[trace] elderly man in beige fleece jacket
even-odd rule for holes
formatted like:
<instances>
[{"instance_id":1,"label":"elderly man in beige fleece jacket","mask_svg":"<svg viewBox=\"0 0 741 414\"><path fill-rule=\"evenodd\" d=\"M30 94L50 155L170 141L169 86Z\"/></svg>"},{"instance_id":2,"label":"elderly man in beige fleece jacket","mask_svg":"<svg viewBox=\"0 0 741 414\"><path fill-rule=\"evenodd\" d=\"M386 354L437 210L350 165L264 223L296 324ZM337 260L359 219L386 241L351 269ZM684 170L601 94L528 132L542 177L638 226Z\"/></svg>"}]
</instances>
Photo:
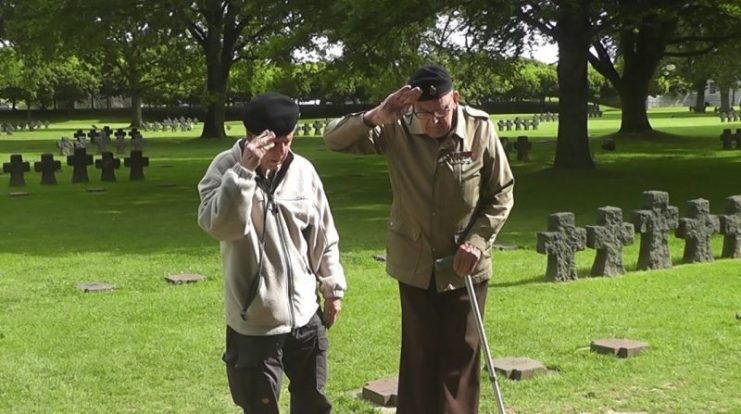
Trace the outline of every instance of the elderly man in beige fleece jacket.
<instances>
[{"instance_id":1,"label":"elderly man in beige fleece jacket","mask_svg":"<svg viewBox=\"0 0 741 414\"><path fill-rule=\"evenodd\" d=\"M248 136L215 157L198 187L201 201L198 212L198 224L219 241L225 276L226 351L223 357L233 401L248 413L277 414L281 380L284 371L290 381L291 413L322 414L331 412L331 405L325 394L328 343L326 331L337 320L346 286L343 270L339 261L338 236L322 184L312 163L289 150L299 113L297 105L288 97L273 92L255 97L246 107L244 122ZM324 310L320 307L317 289L324 298Z\"/></svg>"}]
</instances>

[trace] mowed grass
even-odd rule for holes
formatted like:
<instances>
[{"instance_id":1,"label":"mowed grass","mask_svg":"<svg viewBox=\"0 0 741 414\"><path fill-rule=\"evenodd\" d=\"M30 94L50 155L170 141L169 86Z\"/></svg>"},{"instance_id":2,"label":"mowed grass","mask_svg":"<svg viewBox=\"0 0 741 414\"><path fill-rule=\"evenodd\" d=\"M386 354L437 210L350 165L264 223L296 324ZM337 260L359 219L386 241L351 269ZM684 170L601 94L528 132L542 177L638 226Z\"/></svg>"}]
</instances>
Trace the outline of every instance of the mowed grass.
<instances>
[{"instance_id":1,"label":"mowed grass","mask_svg":"<svg viewBox=\"0 0 741 414\"><path fill-rule=\"evenodd\" d=\"M100 171L90 167L91 184L71 184L71 167L63 167L56 186L41 186L39 173L26 173L28 198L9 198L8 173L0 177L0 413L237 413L230 399L221 357L224 333L221 268L217 242L201 231L195 221L198 198L195 186L215 154L231 145L243 128L231 122L230 140L199 140L199 130L185 133L146 133L145 154L151 158L144 182L129 182L127 169L118 170L118 183L100 183ZM600 149L601 137L619 129L619 112L607 111L604 118L590 120L597 171L564 171L551 168L557 123L542 123L538 131L501 132L503 136L529 135L534 141L531 163L512 161L516 177L516 206L498 241L521 246L519 251L493 251L494 270L484 319L494 356L525 356L543 361L555 374L524 382L500 379L505 401L511 413L593 413L645 411L651 413L741 413L741 323L735 316L741 309L741 260L721 260L708 264L681 265L683 241L670 237L674 268L650 272L635 272L638 240L624 251L629 273L619 278L588 278L594 250L577 253L580 281L558 284L544 282L546 258L534 251L536 232L545 230L548 213L574 211L579 225L593 224L597 207L611 205L623 208L626 218L639 206L643 190L667 190L683 216L687 199L708 198L714 213L723 213L725 197L740 193L741 151L720 151L719 134L726 125L712 115L691 115L679 109L652 112L652 123L661 133L652 137L618 137L616 153ZM342 257L350 287L339 324L331 330L329 393L338 413L371 413L374 408L354 398L353 392L371 380L397 374L399 337L398 287L372 256L383 253L390 192L384 158L336 154L325 149L321 139L298 137L293 149L313 161L323 178L341 237ZM0 135L0 161L7 162L11 153L22 153L27 161L38 161L42 152L56 152L55 141L91 124L121 127L125 124L98 119L53 123L49 130ZM590 340L604 337L624 337L650 342L651 350L635 359L621 360L589 352ZM163 277L178 272L199 272L209 279L196 285L170 286ZM78 283L102 280L117 285L114 293L86 294L76 289ZM494 397L483 374L481 412L495 412ZM719 255L722 237L713 237L713 251ZM85 187L106 187L105 193L87 193Z\"/></svg>"}]
</instances>

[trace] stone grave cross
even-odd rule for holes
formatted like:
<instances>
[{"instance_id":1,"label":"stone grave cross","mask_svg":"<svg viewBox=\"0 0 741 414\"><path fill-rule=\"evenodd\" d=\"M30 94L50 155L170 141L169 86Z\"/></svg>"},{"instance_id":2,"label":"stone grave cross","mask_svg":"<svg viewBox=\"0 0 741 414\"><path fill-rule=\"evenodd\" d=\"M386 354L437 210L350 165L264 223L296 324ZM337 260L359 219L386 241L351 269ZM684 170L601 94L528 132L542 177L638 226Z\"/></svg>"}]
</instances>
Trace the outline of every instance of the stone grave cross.
<instances>
[{"instance_id":1,"label":"stone grave cross","mask_svg":"<svg viewBox=\"0 0 741 414\"><path fill-rule=\"evenodd\" d=\"M67 156L67 165L73 166L73 170L72 183L89 182L87 170L87 166L93 164L93 159L92 155L87 155L86 148L76 148L73 156Z\"/></svg>"},{"instance_id":2,"label":"stone grave cross","mask_svg":"<svg viewBox=\"0 0 741 414\"><path fill-rule=\"evenodd\" d=\"M149 165L149 158L142 155L142 151L133 150L135 151L131 151L130 157L124 159L124 166L130 167L130 180L134 181L137 180L144 180L143 168Z\"/></svg>"},{"instance_id":3,"label":"stone grave cross","mask_svg":"<svg viewBox=\"0 0 741 414\"><path fill-rule=\"evenodd\" d=\"M607 206L598 209L597 220L597 225L586 225L587 247L598 250L590 273L594 276L617 276L625 273L623 261L623 246L632 244L634 240L634 227L632 223L623 223L622 209L615 207Z\"/></svg>"},{"instance_id":4,"label":"stone grave cross","mask_svg":"<svg viewBox=\"0 0 741 414\"><path fill-rule=\"evenodd\" d=\"M115 138L114 145L116 149L119 154L123 152L124 151L126 146L126 142L125 140L126 134L122 129L118 129L115 134Z\"/></svg>"},{"instance_id":5,"label":"stone grave cross","mask_svg":"<svg viewBox=\"0 0 741 414\"><path fill-rule=\"evenodd\" d=\"M678 207L669 205L669 193L660 191L644 191L642 195L642 209L633 211L633 222L636 232L641 234L641 241L637 268L641 270L665 268L671 267L672 263L668 245L668 232L678 227Z\"/></svg>"},{"instance_id":6,"label":"stone grave cross","mask_svg":"<svg viewBox=\"0 0 741 414\"><path fill-rule=\"evenodd\" d=\"M53 154L49 153L45 153L41 155L41 161L34 163L34 170L37 172L41 172L41 184L46 185L53 185L57 184L55 173L61 169L61 162L53 159Z\"/></svg>"},{"instance_id":7,"label":"stone grave cross","mask_svg":"<svg viewBox=\"0 0 741 414\"><path fill-rule=\"evenodd\" d=\"M514 146L517 151L517 160L522 161L530 161L529 153L532 148L532 143L530 143L527 136L518 136L516 142Z\"/></svg>"},{"instance_id":8,"label":"stone grave cross","mask_svg":"<svg viewBox=\"0 0 741 414\"><path fill-rule=\"evenodd\" d=\"M548 219L548 231L537 233L537 252L543 254L548 254L548 260L546 274L546 279L554 281L564 281L578 279L575 262L575 255L576 251L584 250L586 242L586 229L575 227L575 217L573 213L568 212L552 213Z\"/></svg>"},{"instance_id":9,"label":"stone grave cross","mask_svg":"<svg viewBox=\"0 0 741 414\"><path fill-rule=\"evenodd\" d=\"M721 258L741 258L741 195L736 195L726 199L726 215L720 215L720 233L725 236L723 246Z\"/></svg>"},{"instance_id":10,"label":"stone grave cross","mask_svg":"<svg viewBox=\"0 0 741 414\"><path fill-rule=\"evenodd\" d=\"M720 224L718 216L710 214L710 205L708 200L702 199L696 199L687 201L688 216L679 219L678 227L676 230L676 236L685 240L685 246L683 260L686 263L705 262L713 261L713 256L710 246L710 239L713 234L719 232L720 228Z\"/></svg>"},{"instance_id":11,"label":"stone grave cross","mask_svg":"<svg viewBox=\"0 0 741 414\"><path fill-rule=\"evenodd\" d=\"M30 172L30 166L29 162L24 162L21 154L12 154L10 158L10 162L3 164L3 171L10 174L10 186L25 186L24 172Z\"/></svg>"},{"instance_id":12,"label":"stone grave cross","mask_svg":"<svg viewBox=\"0 0 741 414\"><path fill-rule=\"evenodd\" d=\"M101 169L101 181L108 182L116 182L115 170L120 168L121 163L120 159L114 157L111 152L102 152L102 158L95 161L95 168Z\"/></svg>"}]
</instances>

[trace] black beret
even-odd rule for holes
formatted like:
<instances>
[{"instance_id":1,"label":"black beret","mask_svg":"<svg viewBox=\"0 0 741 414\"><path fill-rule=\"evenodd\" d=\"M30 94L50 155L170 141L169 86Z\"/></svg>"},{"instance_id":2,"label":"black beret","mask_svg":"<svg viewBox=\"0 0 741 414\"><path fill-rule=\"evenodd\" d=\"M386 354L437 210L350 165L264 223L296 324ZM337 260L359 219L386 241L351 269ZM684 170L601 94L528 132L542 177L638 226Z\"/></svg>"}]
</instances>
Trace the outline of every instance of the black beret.
<instances>
[{"instance_id":1,"label":"black beret","mask_svg":"<svg viewBox=\"0 0 741 414\"><path fill-rule=\"evenodd\" d=\"M453 89L452 79L446 69L439 65L431 64L419 68L410 78L408 84L413 87L418 87L423 91L418 101L424 101L438 99L445 95Z\"/></svg>"},{"instance_id":2,"label":"black beret","mask_svg":"<svg viewBox=\"0 0 741 414\"><path fill-rule=\"evenodd\" d=\"M270 92L253 97L251 101L246 104L244 112L243 123L248 132L257 135L266 130L273 131L277 137L288 135L295 129L299 116L299 107L292 99L284 95L274 92Z\"/></svg>"}]
</instances>

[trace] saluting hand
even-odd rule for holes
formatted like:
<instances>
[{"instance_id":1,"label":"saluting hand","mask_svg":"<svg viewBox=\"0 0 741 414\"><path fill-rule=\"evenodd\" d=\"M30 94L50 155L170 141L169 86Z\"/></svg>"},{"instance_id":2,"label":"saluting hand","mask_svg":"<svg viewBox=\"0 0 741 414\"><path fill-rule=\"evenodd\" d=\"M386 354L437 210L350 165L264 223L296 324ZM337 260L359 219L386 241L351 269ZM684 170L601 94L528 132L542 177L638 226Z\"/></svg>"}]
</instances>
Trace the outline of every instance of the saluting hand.
<instances>
[{"instance_id":1,"label":"saluting hand","mask_svg":"<svg viewBox=\"0 0 741 414\"><path fill-rule=\"evenodd\" d=\"M395 122L401 118L403 114L407 112L413 103L417 101L422 93L419 87L412 88L410 85L406 85L387 96L381 104L364 114L365 121L374 125L382 125Z\"/></svg>"},{"instance_id":2,"label":"saluting hand","mask_svg":"<svg viewBox=\"0 0 741 414\"><path fill-rule=\"evenodd\" d=\"M262 158L275 144L274 142L276 138L275 134L269 130L265 130L259 135L251 139L244 147L240 163L243 167L251 171L254 171L260 163Z\"/></svg>"},{"instance_id":3,"label":"saluting hand","mask_svg":"<svg viewBox=\"0 0 741 414\"><path fill-rule=\"evenodd\" d=\"M465 242L459 246L454 256L453 263L453 268L456 274L460 277L465 277L471 273L481 257L482 252L477 247L467 242Z\"/></svg>"}]
</instances>

